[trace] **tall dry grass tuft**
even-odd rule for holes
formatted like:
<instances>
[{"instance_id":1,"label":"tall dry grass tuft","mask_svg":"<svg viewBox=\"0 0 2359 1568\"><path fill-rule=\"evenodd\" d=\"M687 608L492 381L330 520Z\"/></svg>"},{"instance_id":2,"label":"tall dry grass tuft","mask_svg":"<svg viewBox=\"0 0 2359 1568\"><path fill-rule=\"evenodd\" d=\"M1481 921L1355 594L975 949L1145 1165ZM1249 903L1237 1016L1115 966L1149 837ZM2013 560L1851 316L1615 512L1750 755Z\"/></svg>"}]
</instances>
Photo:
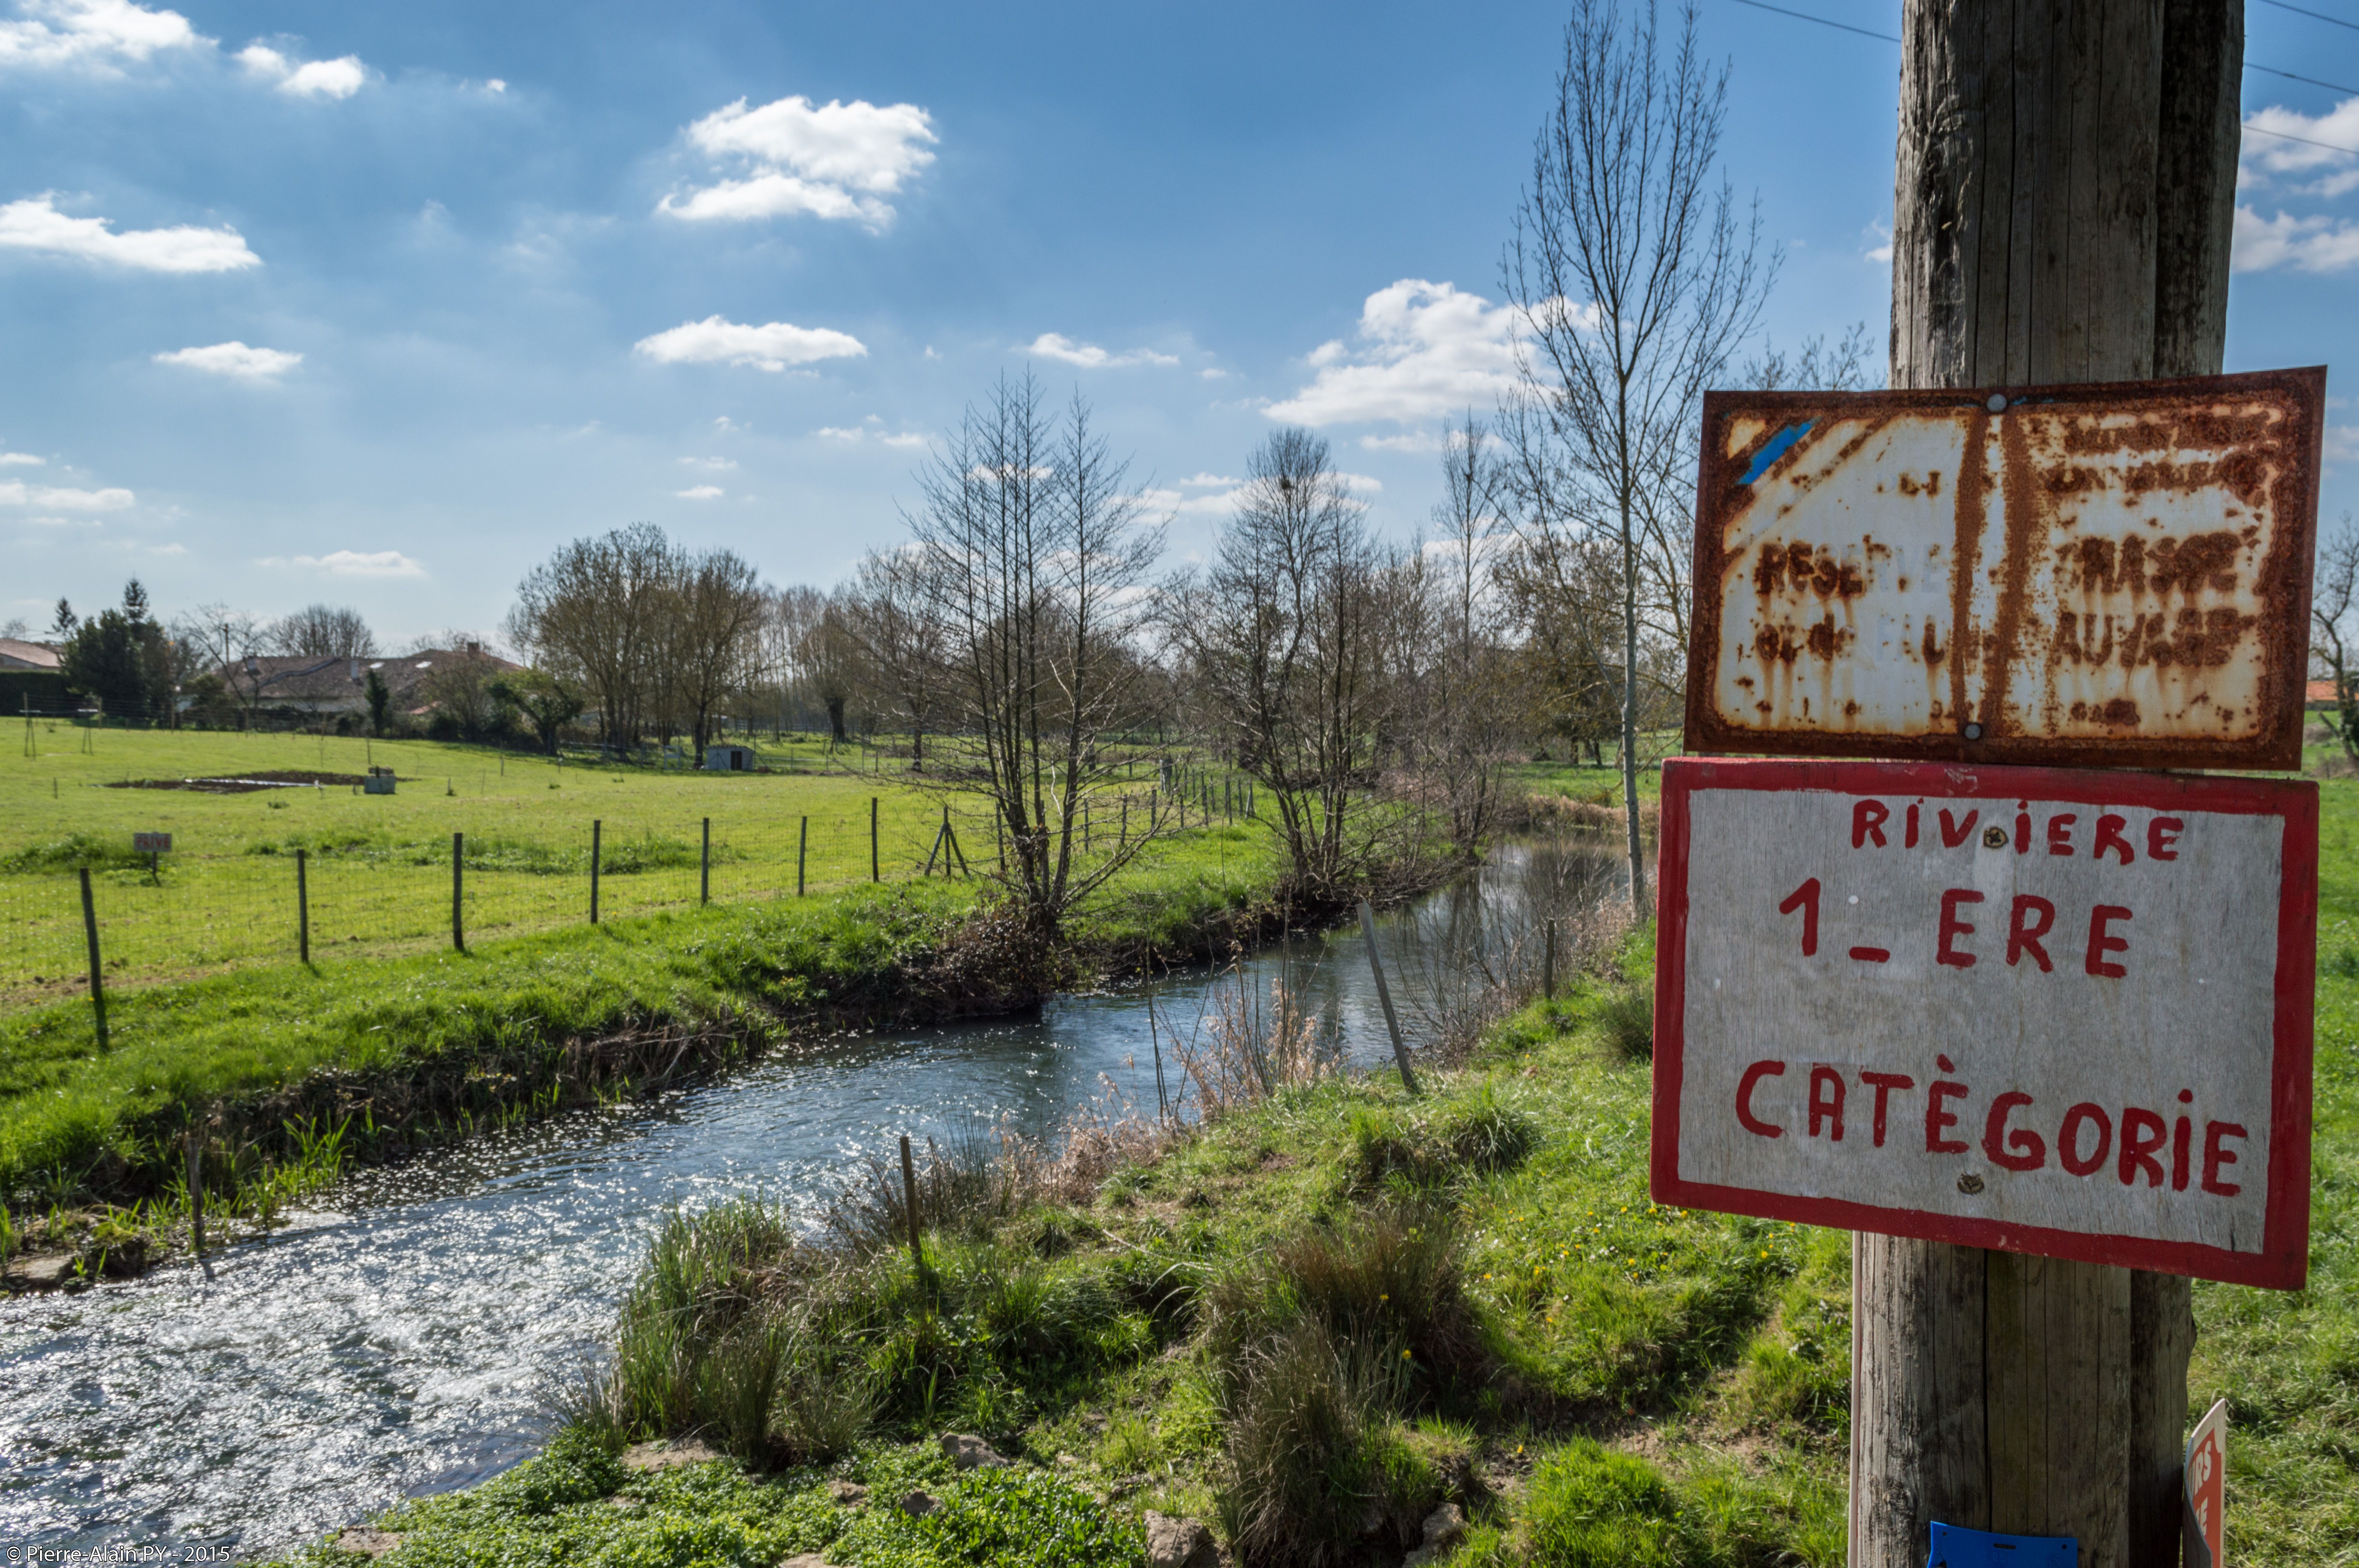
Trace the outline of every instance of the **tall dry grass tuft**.
<instances>
[{"instance_id":1,"label":"tall dry grass tuft","mask_svg":"<svg viewBox=\"0 0 2359 1568\"><path fill-rule=\"evenodd\" d=\"M1201 1029L1186 1039L1172 1033L1172 1050L1182 1077L1181 1103L1192 1102L1198 1119L1207 1121L1259 1101L1285 1088L1312 1085L1343 1070L1340 1043L1323 1029L1297 989L1277 976L1269 981L1266 998L1240 969L1216 990Z\"/></svg>"},{"instance_id":2,"label":"tall dry grass tuft","mask_svg":"<svg viewBox=\"0 0 2359 1568\"><path fill-rule=\"evenodd\" d=\"M1551 975L1559 991L1600 970L1632 924L1627 905L1617 894L1624 874L1613 855L1586 845L1556 839L1518 846L1521 876L1505 883L1481 873L1462 880L1391 942L1387 958L1402 974L1397 997L1426 1052L1444 1064L1462 1062L1495 1023L1540 997Z\"/></svg>"}]
</instances>

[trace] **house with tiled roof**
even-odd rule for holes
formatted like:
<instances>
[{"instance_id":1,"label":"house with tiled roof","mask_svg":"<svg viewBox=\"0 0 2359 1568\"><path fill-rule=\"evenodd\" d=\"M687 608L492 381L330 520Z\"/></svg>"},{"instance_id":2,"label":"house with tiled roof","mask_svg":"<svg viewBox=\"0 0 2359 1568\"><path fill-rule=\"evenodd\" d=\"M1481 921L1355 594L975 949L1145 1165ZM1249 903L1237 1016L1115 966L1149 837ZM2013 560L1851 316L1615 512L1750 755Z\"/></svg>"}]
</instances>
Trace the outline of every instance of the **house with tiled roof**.
<instances>
[{"instance_id":1,"label":"house with tiled roof","mask_svg":"<svg viewBox=\"0 0 2359 1568\"><path fill-rule=\"evenodd\" d=\"M70 711L75 704L66 688L59 651L50 644L10 638L0 638L0 714Z\"/></svg>"},{"instance_id":2,"label":"house with tiled roof","mask_svg":"<svg viewBox=\"0 0 2359 1568\"><path fill-rule=\"evenodd\" d=\"M366 687L370 672L377 674L390 692L393 710L413 712L427 700L420 692L434 669L469 661L478 662L491 676L518 671L526 666L484 652L480 643L469 643L462 649L429 649L397 656L358 658L272 655L231 661L213 669L241 704L265 709L287 709L317 714L360 714L367 712Z\"/></svg>"}]
</instances>

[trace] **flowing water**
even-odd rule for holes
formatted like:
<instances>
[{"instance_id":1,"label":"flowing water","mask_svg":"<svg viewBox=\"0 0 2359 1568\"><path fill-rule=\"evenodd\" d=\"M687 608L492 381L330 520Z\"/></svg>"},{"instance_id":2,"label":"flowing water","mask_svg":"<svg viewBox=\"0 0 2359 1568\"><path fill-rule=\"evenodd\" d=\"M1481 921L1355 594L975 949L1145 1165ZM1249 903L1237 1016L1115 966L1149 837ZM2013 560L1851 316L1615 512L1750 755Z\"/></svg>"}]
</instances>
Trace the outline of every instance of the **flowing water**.
<instances>
[{"instance_id":1,"label":"flowing water","mask_svg":"<svg viewBox=\"0 0 2359 1568\"><path fill-rule=\"evenodd\" d=\"M71 1551L212 1545L245 1559L294 1547L411 1496L471 1485L527 1457L551 1428L545 1392L594 1352L647 1238L670 1211L757 1189L816 1207L903 1134L955 1134L1005 1118L1026 1133L1046 1134L1111 1086L1154 1114L1148 998L1166 1030L1194 1028L1223 978L1199 971L1109 993L1058 997L1034 1015L980 1023L873 1033L787 1051L720 1080L625 1107L577 1113L348 1179L286 1228L214 1256L209 1275L188 1263L77 1294L0 1300L0 1543ZM1394 991L1412 1035L1450 987L1436 953L1462 951L1479 932L1494 958L1513 945L1530 962L1529 908L1544 884L1550 908L1574 907L1599 893L1611 871L1593 853L1518 848L1393 921L1382 939ZM1316 1011L1345 1060L1368 1066L1391 1056L1362 937L1353 930L1299 940L1244 965L1243 982L1260 989L1280 975Z\"/></svg>"}]
</instances>

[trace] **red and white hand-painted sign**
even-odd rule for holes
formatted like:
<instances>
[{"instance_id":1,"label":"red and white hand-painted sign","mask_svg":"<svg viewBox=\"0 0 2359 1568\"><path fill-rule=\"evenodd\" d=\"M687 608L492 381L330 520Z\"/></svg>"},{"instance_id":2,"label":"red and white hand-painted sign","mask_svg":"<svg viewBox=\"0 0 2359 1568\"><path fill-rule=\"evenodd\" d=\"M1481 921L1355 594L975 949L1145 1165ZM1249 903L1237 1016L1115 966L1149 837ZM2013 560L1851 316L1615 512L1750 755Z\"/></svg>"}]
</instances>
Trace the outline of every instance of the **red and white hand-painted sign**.
<instances>
[{"instance_id":1,"label":"red and white hand-painted sign","mask_svg":"<svg viewBox=\"0 0 2359 1568\"><path fill-rule=\"evenodd\" d=\"M2298 1288L2306 1277L2317 825L2315 786L2251 779L1935 764L1681 760L1665 764L1653 1139L1653 1195L1666 1203L2279 1287Z\"/></svg>"}]
</instances>

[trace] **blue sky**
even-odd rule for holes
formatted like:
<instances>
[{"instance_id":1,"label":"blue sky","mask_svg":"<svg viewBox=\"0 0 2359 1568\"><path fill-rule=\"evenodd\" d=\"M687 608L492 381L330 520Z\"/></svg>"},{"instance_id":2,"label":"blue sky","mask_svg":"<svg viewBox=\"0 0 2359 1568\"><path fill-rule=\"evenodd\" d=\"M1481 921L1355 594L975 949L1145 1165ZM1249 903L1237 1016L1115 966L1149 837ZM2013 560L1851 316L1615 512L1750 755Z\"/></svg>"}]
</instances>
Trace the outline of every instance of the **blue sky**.
<instances>
[{"instance_id":1,"label":"blue sky","mask_svg":"<svg viewBox=\"0 0 2359 1568\"><path fill-rule=\"evenodd\" d=\"M133 4L128 0L0 0L0 622L112 601L135 571L167 613L216 601L270 615L318 600L357 605L389 643L445 627L495 628L522 572L565 539L640 519L745 554L773 580L830 582L897 531L925 444L1002 372L1032 364L1060 395L1078 385L1171 519L1173 558L1203 549L1231 480L1276 418L1314 423L1393 533L1417 528L1440 493L1432 441L1451 410L1488 402L1506 360L1497 261L1547 97L1562 12L1555 5L756 5ZM1886 322L1897 47L1723 0L1701 0L1707 47L1734 61L1727 165L1787 254L1767 319L1778 342ZM2359 158L2248 135L2229 368L2336 362L2359 327ZM2248 58L2330 81L2359 84L2359 31L2256 3ZM2247 124L2359 148L2359 95L2249 73ZM1799 0L1794 7L1881 33L1898 29L1891 0ZM2359 461L2328 479L2329 511L2359 505ZM2354 0L2303 0L2358 23Z\"/></svg>"}]
</instances>

